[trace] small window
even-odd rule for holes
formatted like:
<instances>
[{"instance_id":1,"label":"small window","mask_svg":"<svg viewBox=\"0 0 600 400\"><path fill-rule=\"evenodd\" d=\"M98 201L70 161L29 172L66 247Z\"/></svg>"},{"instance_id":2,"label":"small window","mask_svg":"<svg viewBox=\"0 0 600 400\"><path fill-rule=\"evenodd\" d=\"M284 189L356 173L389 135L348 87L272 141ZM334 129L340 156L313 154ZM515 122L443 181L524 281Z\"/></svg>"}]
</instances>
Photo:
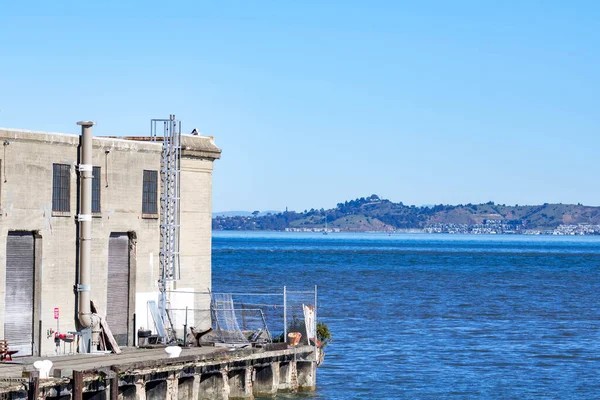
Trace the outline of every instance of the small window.
<instances>
[{"instance_id":1,"label":"small window","mask_svg":"<svg viewBox=\"0 0 600 400\"><path fill-rule=\"evenodd\" d=\"M53 164L53 182L52 205L52 210L56 212L65 213L70 213L70 176L71 166L67 164Z\"/></svg>"},{"instance_id":2,"label":"small window","mask_svg":"<svg viewBox=\"0 0 600 400\"><path fill-rule=\"evenodd\" d=\"M97 214L101 213L101 189L100 185L101 179L101 167L97 167L93 166L92 193L92 213Z\"/></svg>"},{"instance_id":3,"label":"small window","mask_svg":"<svg viewBox=\"0 0 600 400\"><path fill-rule=\"evenodd\" d=\"M143 214L154 214L154 215L158 213L157 201L158 179L158 171L143 170L143 188L142 211Z\"/></svg>"}]
</instances>

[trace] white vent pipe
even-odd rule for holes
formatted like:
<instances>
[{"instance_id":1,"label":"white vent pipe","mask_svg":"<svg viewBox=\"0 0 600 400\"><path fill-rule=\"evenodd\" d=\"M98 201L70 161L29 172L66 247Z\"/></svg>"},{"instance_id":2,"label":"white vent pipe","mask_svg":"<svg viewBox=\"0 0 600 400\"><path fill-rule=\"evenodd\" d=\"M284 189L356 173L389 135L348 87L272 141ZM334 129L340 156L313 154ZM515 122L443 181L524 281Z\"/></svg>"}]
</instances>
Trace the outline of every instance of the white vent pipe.
<instances>
[{"instance_id":1,"label":"white vent pipe","mask_svg":"<svg viewBox=\"0 0 600 400\"><path fill-rule=\"evenodd\" d=\"M100 320L99 317L91 312L90 300L91 280L91 259L92 217L91 213L93 169L92 164L92 127L95 123L91 121L81 121L76 124L82 126L81 153L81 162L79 165L80 187L80 214L78 215L79 227L79 284L77 285L78 299L78 319L83 328L92 328L92 345L89 351L97 350L99 332L98 329Z\"/></svg>"}]
</instances>

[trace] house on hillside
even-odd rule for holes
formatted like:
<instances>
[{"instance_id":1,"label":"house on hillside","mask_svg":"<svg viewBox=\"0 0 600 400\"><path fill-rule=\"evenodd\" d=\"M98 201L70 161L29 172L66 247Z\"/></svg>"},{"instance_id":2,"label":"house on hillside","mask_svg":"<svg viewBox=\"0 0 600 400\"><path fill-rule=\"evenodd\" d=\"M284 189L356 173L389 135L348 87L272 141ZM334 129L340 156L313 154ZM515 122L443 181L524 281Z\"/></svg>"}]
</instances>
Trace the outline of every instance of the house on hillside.
<instances>
[{"instance_id":1,"label":"house on hillside","mask_svg":"<svg viewBox=\"0 0 600 400\"><path fill-rule=\"evenodd\" d=\"M0 128L0 212L0 334L20 356L56 354L55 333L80 332L78 317L78 297L82 291L88 291L99 316L105 319L120 345L134 345L139 327L152 328L153 322L148 307L148 300L158 301L157 282L160 276L161 232L161 195L162 143L151 138L92 137L90 165L81 163L81 136ZM180 279L169 284L171 306L189 307L188 324L207 329L211 323L209 314L211 278L211 197L213 161L220 158L221 151L210 137L181 135L179 186L180 237L179 250ZM91 170L91 261L89 285L79 285L80 222L89 217L81 212L81 174Z\"/></svg>"}]
</instances>

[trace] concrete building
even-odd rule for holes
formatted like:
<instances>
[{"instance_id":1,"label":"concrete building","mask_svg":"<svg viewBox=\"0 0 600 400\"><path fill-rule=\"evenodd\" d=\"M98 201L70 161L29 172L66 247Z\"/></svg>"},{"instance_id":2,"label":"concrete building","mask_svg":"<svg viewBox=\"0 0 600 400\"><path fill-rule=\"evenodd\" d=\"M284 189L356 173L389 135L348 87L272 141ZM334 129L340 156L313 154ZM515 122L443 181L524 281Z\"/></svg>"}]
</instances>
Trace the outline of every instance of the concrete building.
<instances>
[{"instance_id":1,"label":"concrete building","mask_svg":"<svg viewBox=\"0 0 600 400\"><path fill-rule=\"evenodd\" d=\"M11 348L19 351L18 355L52 355L56 353L54 332L77 331L78 235L80 139L77 135L26 131L0 128L0 143L4 144L0 157L0 304L0 327ZM147 300L156 300L158 295L160 236L160 173L162 144L142 138L94 138L93 143L91 298L100 316L105 317L116 339L123 345L134 345L136 328L153 326L147 308ZM213 160L220 158L221 151L210 137L182 136L181 169L181 280L174 283L172 289L187 294L170 299L175 303L199 310L208 310L210 297L190 292L207 292L211 285L211 196ZM205 328L210 327L210 315L204 311L189 314L189 324Z\"/></svg>"}]
</instances>

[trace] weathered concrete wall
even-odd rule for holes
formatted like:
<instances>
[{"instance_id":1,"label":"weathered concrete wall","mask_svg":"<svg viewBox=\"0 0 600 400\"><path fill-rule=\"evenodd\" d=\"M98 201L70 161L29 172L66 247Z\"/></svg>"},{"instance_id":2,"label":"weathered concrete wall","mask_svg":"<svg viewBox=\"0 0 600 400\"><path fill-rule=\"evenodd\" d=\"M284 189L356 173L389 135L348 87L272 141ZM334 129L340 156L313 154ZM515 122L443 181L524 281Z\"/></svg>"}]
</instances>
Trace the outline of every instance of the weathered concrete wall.
<instances>
[{"instance_id":1,"label":"weathered concrete wall","mask_svg":"<svg viewBox=\"0 0 600 400\"><path fill-rule=\"evenodd\" d=\"M211 290L211 252L212 190L212 173L213 161L195 158L186 156L181 159L181 238L181 263L182 279L176 286L184 289L190 287L200 289L198 293L193 296L193 307L197 310L208 310L210 305L210 297L207 293ZM210 311L197 311L190 321L190 325L196 325L199 329L204 330L210 328ZM181 297L189 300L190 295Z\"/></svg>"},{"instance_id":2,"label":"weathered concrete wall","mask_svg":"<svg viewBox=\"0 0 600 400\"><path fill-rule=\"evenodd\" d=\"M4 148L2 164L6 178L0 189L2 216L0 220L0 276L5 276L6 255L5 246L8 230L37 231L41 237L41 263L35 267L39 270L41 281L40 296L37 303L40 309L41 335L37 349L42 355L55 353L54 338L47 335L49 330L56 330L57 322L54 318L54 308L60 308L59 325L62 332L76 330L75 314L76 297L72 288L76 283L77 241L78 169L79 137L74 135L51 134L2 130L0 134L0 141L7 140L11 143ZM135 249L136 261L131 270L133 281L138 283L138 290L150 290L150 281L143 278L149 275L148 258L158 253L159 239L159 222L157 218L149 219L141 218L143 170L159 170L161 144L132 142L115 139L93 138L93 165L101 167L101 213L93 217L92 274L91 297L102 315L106 315L107 286L108 242L111 232L131 232L136 238ZM70 213L52 213L53 162L71 165L70 194ZM0 327L3 323L4 305L4 285L0 285ZM132 318L135 305L132 297L129 314ZM134 327L130 320L130 331Z\"/></svg>"},{"instance_id":3,"label":"weathered concrete wall","mask_svg":"<svg viewBox=\"0 0 600 400\"><path fill-rule=\"evenodd\" d=\"M75 320L76 296L72 287L77 283L77 205L79 136L62 134L0 129L0 144L8 140L1 153L0 212L0 330L4 324L6 244L8 231L35 231L39 237L36 244L39 295L36 301L33 330L35 339L34 354L49 355L55 352L54 339L47 334L58 326L52 314L55 307L60 309L60 331L76 331ZM131 267L129 325L129 340L131 345L134 336L132 319L137 307L137 326L150 326L145 320L147 298L156 294L156 281L159 275L160 222L157 214L153 219L142 214L143 170L160 171L161 143L156 143L95 137L93 143L93 165L101 168L101 213L94 216L92 226L92 278L91 297L101 314L106 314L108 243L111 232L129 233L131 238L130 257ZM192 153L207 147L216 156L208 160L204 154L184 160L182 167L182 268L185 285L195 291L206 291L210 286L210 239L211 183L212 161L219 153L210 139L197 137L186 141ZM71 165L70 190L70 213L52 213L53 162ZM197 308L206 307L207 303L198 297Z\"/></svg>"}]
</instances>

